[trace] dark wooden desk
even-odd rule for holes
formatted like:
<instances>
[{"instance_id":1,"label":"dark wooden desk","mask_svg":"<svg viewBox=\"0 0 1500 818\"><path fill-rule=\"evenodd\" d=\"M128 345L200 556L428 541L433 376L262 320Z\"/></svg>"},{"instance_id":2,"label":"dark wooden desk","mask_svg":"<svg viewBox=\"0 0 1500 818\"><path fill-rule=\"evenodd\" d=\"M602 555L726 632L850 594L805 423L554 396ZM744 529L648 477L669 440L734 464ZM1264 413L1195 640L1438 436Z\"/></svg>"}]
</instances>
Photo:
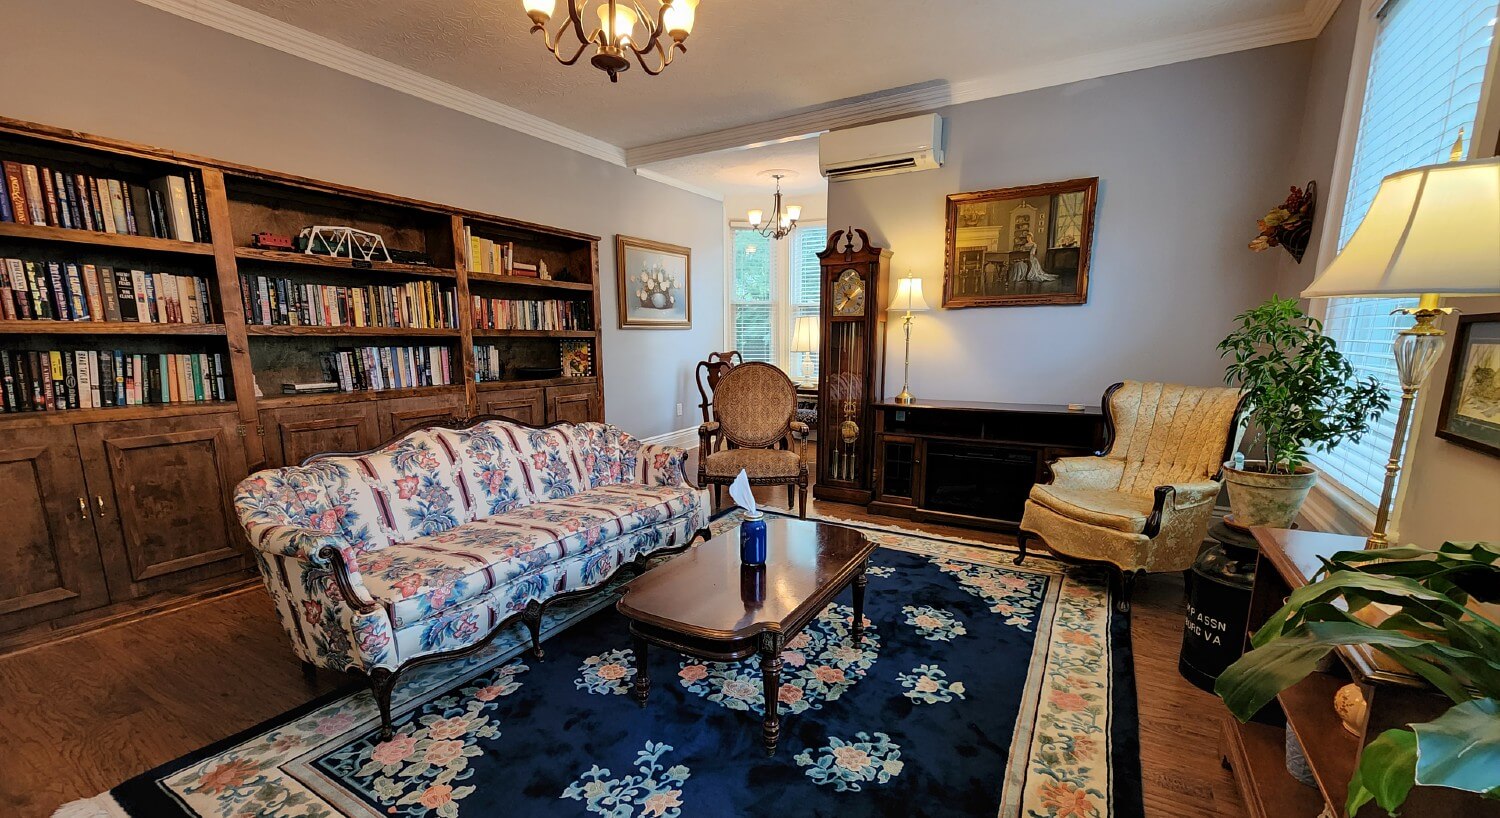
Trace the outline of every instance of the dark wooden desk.
<instances>
[{"instance_id":1,"label":"dark wooden desk","mask_svg":"<svg viewBox=\"0 0 1500 818\"><path fill-rule=\"evenodd\" d=\"M875 403L875 498L868 508L873 513L925 521L1013 531L1019 524L1022 508L1032 485L1048 478L1047 463L1058 458L1093 454L1105 444L1104 420L1100 408L1092 405L1075 412L1062 405L933 400L923 400L909 406L887 402Z\"/></svg>"},{"instance_id":2,"label":"dark wooden desk","mask_svg":"<svg viewBox=\"0 0 1500 818\"><path fill-rule=\"evenodd\" d=\"M1256 719L1244 725L1225 713L1223 755L1233 772L1251 818L1287 818L1294 815L1316 815L1326 805L1332 815L1345 816L1348 783L1364 746L1385 730L1438 717L1452 703L1420 679L1367 645L1337 647L1338 661L1332 672L1316 672L1281 693ZM1250 638L1283 604L1288 594L1310 582L1322 565L1320 559L1341 550L1363 550L1364 537L1295 530L1255 528L1251 530L1260 547L1245 639L1248 652ZM1449 788L1414 788L1400 813L1407 818L1451 818L1500 814L1494 803ZM1368 723L1360 737L1345 731L1332 706L1336 691L1350 681L1360 684L1368 703ZM1291 730L1300 741L1318 787L1308 788L1292 779L1284 763L1285 730ZM1373 802L1359 811L1359 818L1385 815Z\"/></svg>"}]
</instances>

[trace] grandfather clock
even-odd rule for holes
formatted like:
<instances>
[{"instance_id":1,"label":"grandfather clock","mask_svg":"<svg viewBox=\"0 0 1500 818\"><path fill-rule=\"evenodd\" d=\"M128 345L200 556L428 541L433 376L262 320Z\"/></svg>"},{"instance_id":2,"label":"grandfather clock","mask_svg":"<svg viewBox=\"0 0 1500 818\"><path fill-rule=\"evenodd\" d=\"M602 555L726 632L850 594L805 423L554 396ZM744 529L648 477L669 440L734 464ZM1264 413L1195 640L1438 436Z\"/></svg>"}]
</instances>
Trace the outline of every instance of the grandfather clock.
<instances>
[{"instance_id":1,"label":"grandfather clock","mask_svg":"<svg viewBox=\"0 0 1500 818\"><path fill-rule=\"evenodd\" d=\"M851 228L833 233L825 250L820 252L821 282L818 437L817 478L812 492L817 499L863 504L873 500L873 401L882 399L885 298L884 289L892 252L872 245L865 230Z\"/></svg>"}]
</instances>

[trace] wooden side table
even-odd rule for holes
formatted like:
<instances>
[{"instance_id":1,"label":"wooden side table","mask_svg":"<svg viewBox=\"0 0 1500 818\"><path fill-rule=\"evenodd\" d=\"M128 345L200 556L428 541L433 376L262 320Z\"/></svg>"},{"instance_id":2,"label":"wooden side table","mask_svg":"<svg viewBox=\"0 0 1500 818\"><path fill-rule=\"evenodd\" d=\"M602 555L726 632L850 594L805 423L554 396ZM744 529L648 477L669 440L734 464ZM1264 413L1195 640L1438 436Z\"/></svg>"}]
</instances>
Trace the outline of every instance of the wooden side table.
<instances>
[{"instance_id":1,"label":"wooden side table","mask_svg":"<svg viewBox=\"0 0 1500 818\"><path fill-rule=\"evenodd\" d=\"M1348 783L1364 746L1385 730L1438 717L1452 702L1424 682L1368 646L1346 646L1334 651L1339 661L1331 673L1315 672L1282 693L1249 723L1242 724L1226 713L1223 726L1223 760L1234 774L1249 814L1254 818L1313 817L1326 808L1329 815L1345 816ZM1322 566L1320 559L1343 550L1363 550L1365 538L1316 532L1257 528L1252 530L1260 548L1244 646L1250 651L1249 639L1284 603L1290 592L1309 583ZM1451 789L1414 788L1401 811L1403 818L1500 815L1496 803ZM1370 711L1362 736L1347 732L1332 707L1335 691L1352 680L1361 686ZM1285 730L1292 730L1301 744L1318 786L1312 789L1299 783L1285 770ZM1358 818L1386 815L1373 802L1359 811Z\"/></svg>"}]
</instances>

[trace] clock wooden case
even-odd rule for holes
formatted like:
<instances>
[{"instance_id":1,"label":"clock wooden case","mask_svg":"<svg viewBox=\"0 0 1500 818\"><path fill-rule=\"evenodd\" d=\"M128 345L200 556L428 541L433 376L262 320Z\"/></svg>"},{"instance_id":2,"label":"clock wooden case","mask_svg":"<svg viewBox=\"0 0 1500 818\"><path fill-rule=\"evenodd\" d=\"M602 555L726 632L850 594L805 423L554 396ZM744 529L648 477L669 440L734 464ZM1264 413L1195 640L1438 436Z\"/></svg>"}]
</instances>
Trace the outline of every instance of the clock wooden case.
<instances>
[{"instance_id":1,"label":"clock wooden case","mask_svg":"<svg viewBox=\"0 0 1500 818\"><path fill-rule=\"evenodd\" d=\"M891 250L872 246L865 230L851 228L833 233L825 250L819 253L821 272L819 391L817 479L812 492L817 499L864 504L873 498L873 403L883 399L883 358L885 319L885 283L888 277Z\"/></svg>"}]
</instances>

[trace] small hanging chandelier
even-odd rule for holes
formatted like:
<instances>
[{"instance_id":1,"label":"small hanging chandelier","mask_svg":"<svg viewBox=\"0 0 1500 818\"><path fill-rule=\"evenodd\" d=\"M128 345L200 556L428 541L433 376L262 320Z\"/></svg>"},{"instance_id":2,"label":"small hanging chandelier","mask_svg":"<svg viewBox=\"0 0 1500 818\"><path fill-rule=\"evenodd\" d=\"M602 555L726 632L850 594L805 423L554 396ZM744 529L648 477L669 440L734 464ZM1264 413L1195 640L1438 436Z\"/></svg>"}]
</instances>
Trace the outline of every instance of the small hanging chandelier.
<instances>
[{"instance_id":1,"label":"small hanging chandelier","mask_svg":"<svg viewBox=\"0 0 1500 818\"><path fill-rule=\"evenodd\" d=\"M542 32L546 46L561 64L575 64L589 45L596 48L590 63L609 74L611 82L618 82L618 74L629 69L631 54L646 73L653 76L660 74L672 61L675 52L686 50L684 43L692 29L699 0L654 0L660 4L654 17L643 10L636 0L600 0L597 12L601 26L586 35L580 7L586 7L589 0L567 0L567 18L553 35L546 28L555 11L557 0L522 0L525 11L533 22L531 32ZM579 45L570 56L563 56L564 34L571 28ZM654 51L657 55L655 68L648 64L645 57ZM636 38L635 33L638 23L644 30L644 37ZM662 42L664 33L671 41L669 45Z\"/></svg>"},{"instance_id":2,"label":"small hanging chandelier","mask_svg":"<svg viewBox=\"0 0 1500 818\"><path fill-rule=\"evenodd\" d=\"M802 208L798 205L788 205L783 209L782 193L780 189L780 180L789 174L786 172L772 171L767 173L776 180L776 185L770 219L764 219L764 212L759 209L751 209L747 215L750 225L761 235L776 240L782 239L794 229L800 217Z\"/></svg>"}]
</instances>

